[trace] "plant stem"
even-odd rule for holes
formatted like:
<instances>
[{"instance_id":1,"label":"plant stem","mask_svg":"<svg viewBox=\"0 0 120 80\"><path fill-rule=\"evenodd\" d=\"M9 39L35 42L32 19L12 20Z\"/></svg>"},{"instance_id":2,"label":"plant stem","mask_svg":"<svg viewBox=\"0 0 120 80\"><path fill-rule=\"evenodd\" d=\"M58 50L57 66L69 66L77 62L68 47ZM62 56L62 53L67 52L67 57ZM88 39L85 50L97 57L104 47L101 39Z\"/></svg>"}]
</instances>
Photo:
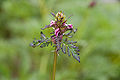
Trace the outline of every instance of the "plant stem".
<instances>
[{"instance_id":1,"label":"plant stem","mask_svg":"<svg viewBox=\"0 0 120 80\"><path fill-rule=\"evenodd\" d=\"M55 80L56 67L57 56L57 52L55 50L54 54L54 58L53 71L53 80Z\"/></svg>"}]
</instances>

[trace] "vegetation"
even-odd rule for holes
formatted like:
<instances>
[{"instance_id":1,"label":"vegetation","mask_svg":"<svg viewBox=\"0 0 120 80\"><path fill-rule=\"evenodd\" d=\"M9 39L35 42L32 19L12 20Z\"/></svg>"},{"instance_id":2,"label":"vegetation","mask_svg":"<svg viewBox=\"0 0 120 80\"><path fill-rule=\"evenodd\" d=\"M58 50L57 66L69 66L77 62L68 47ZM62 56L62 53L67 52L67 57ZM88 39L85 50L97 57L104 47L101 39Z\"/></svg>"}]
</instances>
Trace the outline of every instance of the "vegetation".
<instances>
[{"instance_id":1,"label":"vegetation","mask_svg":"<svg viewBox=\"0 0 120 80\"><path fill-rule=\"evenodd\" d=\"M90 7L91 0L0 0L0 80L50 80L52 75L53 61L54 54L52 50L54 50L55 49L48 46L48 47L42 49L38 47L33 49L33 48L29 46L29 43L35 38L39 37L40 35L41 28L42 28L52 20L53 18L50 14L50 12L57 12L62 10L67 15L65 16L74 15L67 22L73 24L73 27L79 29L73 37L73 41L77 41L80 51L80 63L73 58L67 56L62 53L61 52L57 58L57 63L56 70L57 68L56 76L56 80L119 80L120 78L120 33L119 35L120 29L120 4L119 2L109 3L105 3L101 1L96 1L96 5ZM49 33L53 30L50 28L44 30L44 34L50 36L50 34Z\"/></svg>"}]
</instances>

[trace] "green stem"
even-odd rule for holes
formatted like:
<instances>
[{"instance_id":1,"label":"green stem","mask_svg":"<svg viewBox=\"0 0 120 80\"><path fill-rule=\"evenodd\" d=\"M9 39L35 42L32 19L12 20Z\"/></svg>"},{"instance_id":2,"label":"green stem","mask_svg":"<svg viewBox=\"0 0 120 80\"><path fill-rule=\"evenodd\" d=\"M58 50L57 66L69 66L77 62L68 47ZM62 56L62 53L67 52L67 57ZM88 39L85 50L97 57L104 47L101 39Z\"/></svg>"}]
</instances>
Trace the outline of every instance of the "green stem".
<instances>
[{"instance_id":1,"label":"green stem","mask_svg":"<svg viewBox=\"0 0 120 80\"><path fill-rule=\"evenodd\" d=\"M54 54L54 58L53 71L53 80L55 80L56 67L57 57L57 52L55 50Z\"/></svg>"}]
</instances>

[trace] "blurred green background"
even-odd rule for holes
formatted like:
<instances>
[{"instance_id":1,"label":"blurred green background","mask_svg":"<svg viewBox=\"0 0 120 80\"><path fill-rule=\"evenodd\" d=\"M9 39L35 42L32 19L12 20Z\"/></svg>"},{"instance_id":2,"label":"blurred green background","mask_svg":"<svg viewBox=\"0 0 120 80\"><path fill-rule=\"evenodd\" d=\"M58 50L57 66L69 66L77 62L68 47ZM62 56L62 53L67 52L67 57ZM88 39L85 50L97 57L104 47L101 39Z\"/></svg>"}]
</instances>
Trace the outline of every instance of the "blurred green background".
<instances>
[{"instance_id":1,"label":"blurred green background","mask_svg":"<svg viewBox=\"0 0 120 80\"><path fill-rule=\"evenodd\" d=\"M93 7L88 7L90 4L92 0L0 0L0 80L50 80L52 75L53 59L53 54L52 50L54 50L54 48L49 47L41 49L42 48L33 48L29 46L29 45L35 37L39 38L40 33L40 29L50 22L53 18L50 14L50 12L57 12L61 10L64 11L65 15L69 17L72 13L73 14L72 18L69 19L68 22L73 24L75 28L78 28L78 30L73 38L73 40L77 40L78 41L78 45L80 48L80 55L81 61L80 63L71 57L69 57L65 54L61 53L57 61L57 65L56 80L120 80L120 4L119 0L96 0L96 5ZM49 36L50 30L52 29L47 29L46 31L45 29L45 34Z\"/></svg>"}]
</instances>

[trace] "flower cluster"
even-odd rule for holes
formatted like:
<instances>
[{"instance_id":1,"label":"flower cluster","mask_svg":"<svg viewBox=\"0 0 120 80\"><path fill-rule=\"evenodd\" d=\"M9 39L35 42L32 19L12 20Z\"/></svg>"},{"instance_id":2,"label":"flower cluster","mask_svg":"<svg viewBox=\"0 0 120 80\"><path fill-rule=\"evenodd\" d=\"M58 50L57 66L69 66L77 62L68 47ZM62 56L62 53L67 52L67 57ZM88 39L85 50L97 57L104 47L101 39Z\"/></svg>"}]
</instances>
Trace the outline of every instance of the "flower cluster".
<instances>
[{"instance_id":1,"label":"flower cluster","mask_svg":"<svg viewBox=\"0 0 120 80\"><path fill-rule=\"evenodd\" d=\"M66 23L67 21L64 14L62 12L58 12L56 15L53 13L51 13L55 19L56 20L51 20L50 24L45 26L44 28L40 28L43 30L47 28L53 28L54 30L55 31L50 33L52 34L50 38L47 38L43 33L43 32L40 33L41 35L40 39L38 40L33 41L33 43L29 44L33 47L40 46L42 48L49 45L50 44L52 45L53 43L55 48L56 46L56 51L58 55L60 52L61 51L66 54L67 52L68 56L71 56L72 54L73 58L74 58L78 61L80 62L79 52L78 54L79 50L80 51L76 45L74 44L78 43L76 41L72 41L68 40L69 37L70 39L73 35L77 30L78 29L73 29L73 25L72 24L68 24ZM67 32L69 33L66 33Z\"/></svg>"}]
</instances>

